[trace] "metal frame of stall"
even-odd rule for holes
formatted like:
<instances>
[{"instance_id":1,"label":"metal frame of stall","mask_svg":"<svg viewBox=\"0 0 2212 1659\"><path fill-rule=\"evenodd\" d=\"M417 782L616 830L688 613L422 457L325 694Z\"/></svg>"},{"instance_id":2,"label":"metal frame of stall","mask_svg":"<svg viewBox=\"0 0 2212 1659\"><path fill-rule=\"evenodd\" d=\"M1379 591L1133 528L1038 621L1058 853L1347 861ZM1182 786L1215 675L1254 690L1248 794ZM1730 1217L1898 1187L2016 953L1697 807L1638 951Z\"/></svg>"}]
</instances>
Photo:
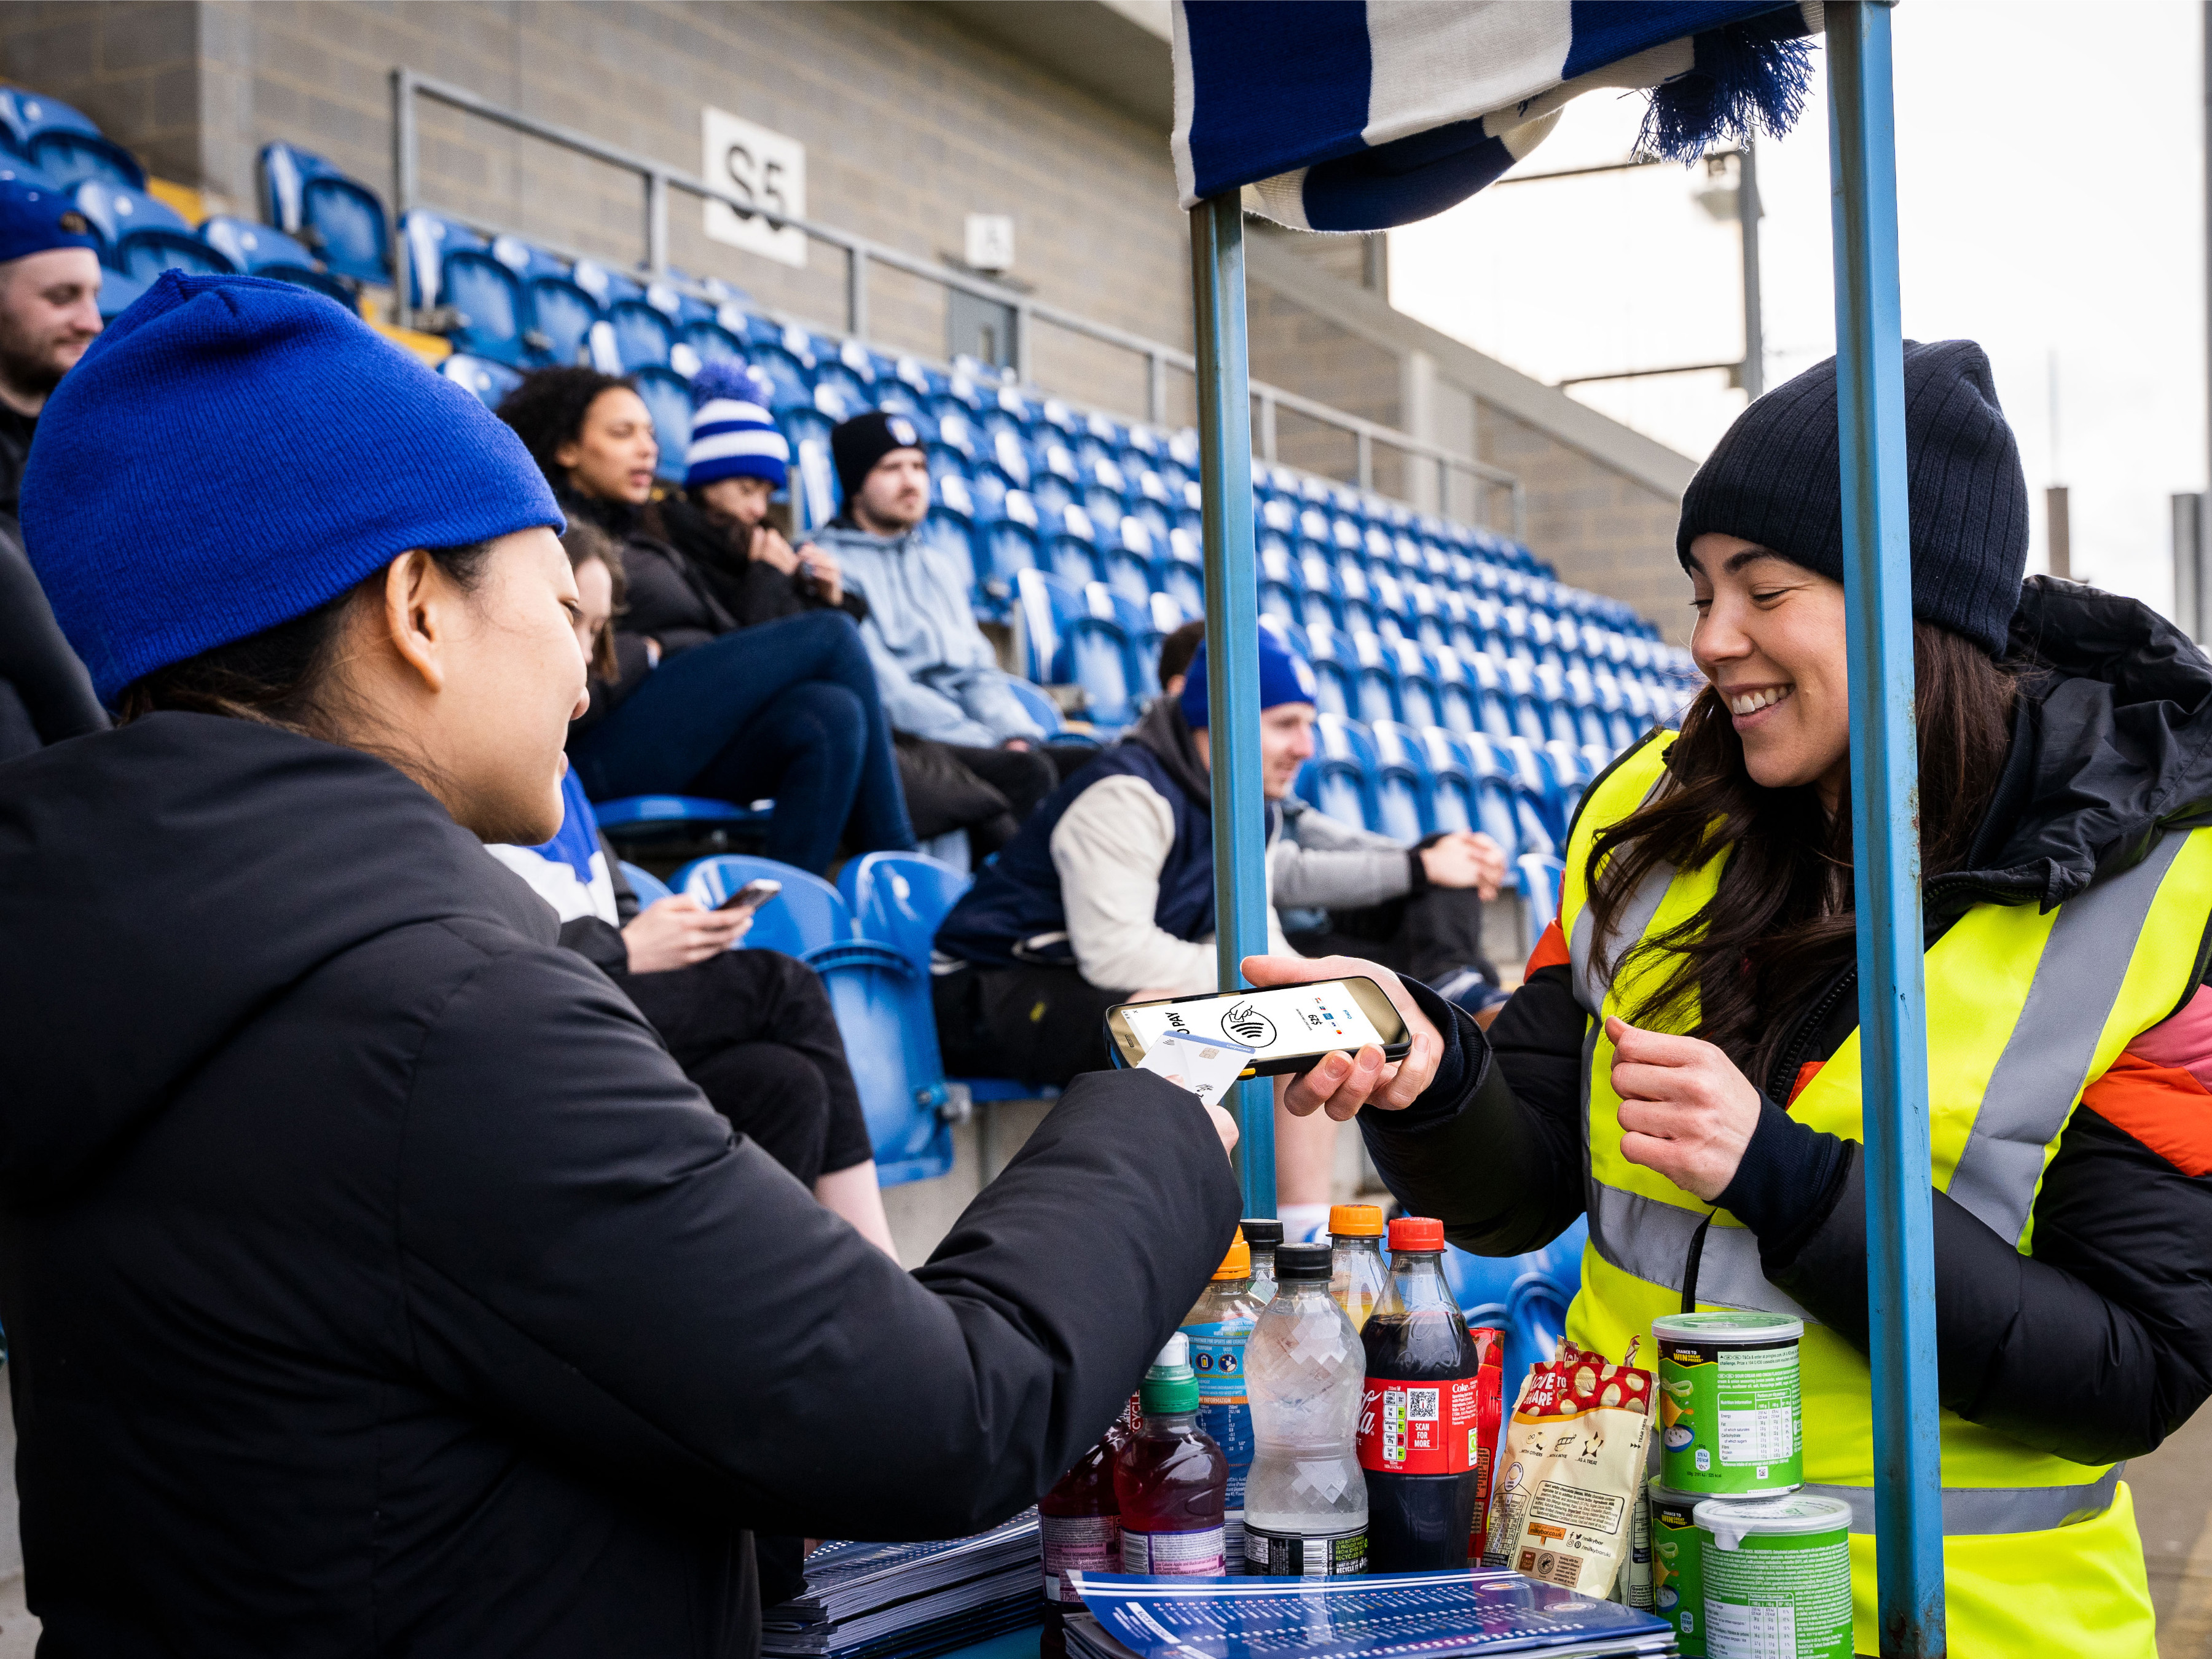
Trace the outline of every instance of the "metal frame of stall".
<instances>
[{"instance_id":1,"label":"metal frame of stall","mask_svg":"<svg viewBox=\"0 0 2212 1659\"><path fill-rule=\"evenodd\" d=\"M1832 0L1826 9L1844 532L1852 745L1850 759L1866 1157L1880 1653L1887 1659L1934 1659L1946 1651L1913 673L1889 0ZM1250 404L1241 195L1225 192L1192 209L1193 294L1197 348L1218 969L1223 988L1242 987L1241 960L1267 949L1264 816L1259 758L1258 615L1251 486ZM1263 1079L1240 1085L1241 1169L1246 1214L1275 1213L1273 1085Z\"/></svg>"}]
</instances>

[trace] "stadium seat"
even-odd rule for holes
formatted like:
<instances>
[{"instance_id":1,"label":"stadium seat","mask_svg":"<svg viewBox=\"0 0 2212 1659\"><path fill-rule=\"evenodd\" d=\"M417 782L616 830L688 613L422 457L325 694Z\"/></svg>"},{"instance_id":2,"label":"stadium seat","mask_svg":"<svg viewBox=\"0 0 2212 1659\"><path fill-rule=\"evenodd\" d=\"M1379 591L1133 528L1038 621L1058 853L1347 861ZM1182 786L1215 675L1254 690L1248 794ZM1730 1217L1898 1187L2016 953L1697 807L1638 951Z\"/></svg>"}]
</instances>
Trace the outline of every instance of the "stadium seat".
<instances>
[{"instance_id":1,"label":"stadium seat","mask_svg":"<svg viewBox=\"0 0 2212 1659\"><path fill-rule=\"evenodd\" d=\"M1031 445L1030 455L1030 490L1041 512L1048 520L1061 510L1080 505L1081 491L1072 453L1061 442L1052 441Z\"/></svg>"},{"instance_id":2,"label":"stadium seat","mask_svg":"<svg viewBox=\"0 0 2212 1659\"><path fill-rule=\"evenodd\" d=\"M1555 739L1539 747L1538 755L1548 769L1559 806L1559 840L1562 846L1583 790L1595 775L1588 768L1580 745Z\"/></svg>"},{"instance_id":3,"label":"stadium seat","mask_svg":"<svg viewBox=\"0 0 2212 1659\"><path fill-rule=\"evenodd\" d=\"M1302 618L1308 623L1321 621L1340 629L1345 625L1341 585L1333 562L1310 548L1297 558L1292 572L1301 592Z\"/></svg>"},{"instance_id":4,"label":"stadium seat","mask_svg":"<svg viewBox=\"0 0 2212 1659\"><path fill-rule=\"evenodd\" d=\"M1352 632L1348 635L1355 714L1364 723L1401 719L1396 671L1380 637L1371 633Z\"/></svg>"},{"instance_id":5,"label":"stadium seat","mask_svg":"<svg viewBox=\"0 0 2212 1659\"><path fill-rule=\"evenodd\" d=\"M1472 760L1465 744L1453 732L1441 726L1431 726L1417 731L1416 738L1432 785L1429 803L1430 833L1471 830L1479 827Z\"/></svg>"},{"instance_id":6,"label":"stadium seat","mask_svg":"<svg viewBox=\"0 0 2212 1659\"><path fill-rule=\"evenodd\" d=\"M1279 545L1261 547L1257 552L1258 608L1262 616L1273 617L1287 623L1305 621L1301 605L1301 585L1289 550Z\"/></svg>"},{"instance_id":7,"label":"stadium seat","mask_svg":"<svg viewBox=\"0 0 2212 1659\"><path fill-rule=\"evenodd\" d=\"M806 958L828 993L869 1128L878 1182L885 1187L941 1176L954 1165L950 1121L966 1114L968 1096L954 1091L944 1076L934 1024L930 979L894 949L869 941L853 940L815 949Z\"/></svg>"},{"instance_id":8,"label":"stadium seat","mask_svg":"<svg viewBox=\"0 0 2212 1659\"><path fill-rule=\"evenodd\" d=\"M489 408L495 410L507 395L520 382L521 374L507 365L457 352L443 360L438 367L438 372L462 385L479 398Z\"/></svg>"},{"instance_id":9,"label":"stadium seat","mask_svg":"<svg viewBox=\"0 0 2212 1659\"><path fill-rule=\"evenodd\" d=\"M69 194L102 242L101 262L144 283L165 268L224 275L237 267L220 249L202 240L185 220L158 198L100 178L77 183Z\"/></svg>"},{"instance_id":10,"label":"stadium seat","mask_svg":"<svg viewBox=\"0 0 2212 1659\"><path fill-rule=\"evenodd\" d=\"M1102 577L1095 528L1085 510L1068 501L1053 507L1042 495L1031 497L1036 502L1045 540L1046 565L1060 580L1077 587Z\"/></svg>"},{"instance_id":11,"label":"stadium seat","mask_svg":"<svg viewBox=\"0 0 2212 1659\"><path fill-rule=\"evenodd\" d=\"M1453 732L1464 735L1481 729L1475 711L1474 690L1465 664L1459 653L1448 645L1429 652L1429 660L1434 670L1435 698L1438 724Z\"/></svg>"},{"instance_id":12,"label":"stadium seat","mask_svg":"<svg viewBox=\"0 0 2212 1659\"><path fill-rule=\"evenodd\" d=\"M1017 635L1029 678L1041 684L1075 685L1083 689L1088 717L1097 726L1118 730L1136 718L1139 681L1133 643L1113 611L1111 592L1100 582L1077 587L1042 570L1019 572L1016 580ZM1098 603L1094 604L1088 590L1096 587Z\"/></svg>"},{"instance_id":13,"label":"stadium seat","mask_svg":"<svg viewBox=\"0 0 2212 1659\"><path fill-rule=\"evenodd\" d=\"M1164 545L1166 551L1156 558L1153 573L1154 591L1174 599L1188 617L1202 617L1205 611L1203 556L1198 538L1190 531L1178 526L1169 531L1163 542L1156 542L1156 546Z\"/></svg>"},{"instance_id":14,"label":"stadium seat","mask_svg":"<svg viewBox=\"0 0 2212 1659\"><path fill-rule=\"evenodd\" d=\"M1395 721L1376 721L1370 730L1376 762L1373 793L1380 831L1411 845L1440 827L1435 821L1434 799L1437 787L1420 736L1413 728Z\"/></svg>"},{"instance_id":15,"label":"stadium seat","mask_svg":"<svg viewBox=\"0 0 2212 1659\"><path fill-rule=\"evenodd\" d=\"M1521 853L1553 854L1565 840L1565 812L1548 767L1538 758L1537 746L1517 736L1494 742L1491 747L1515 789L1517 838Z\"/></svg>"},{"instance_id":16,"label":"stadium seat","mask_svg":"<svg viewBox=\"0 0 2212 1659\"><path fill-rule=\"evenodd\" d=\"M1312 807L1340 823L1372 831L1380 829L1375 793L1377 767L1370 735L1363 724L1332 714L1318 714L1313 731L1316 754L1302 767L1293 787Z\"/></svg>"},{"instance_id":17,"label":"stadium seat","mask_svg":"<svg viewBox=\"0 0 2212 1659\"><path fill-rule=\"evenodd\" d=\"M1316 707L1319 712L1346 719L1357 718L1358 696L1356 666L1351 657L1349 644L1337 629L1322 623L1305 627L1306 655L1316 676ZM1272 619L1262 617L1263 626Z\"/></svg>"},{"instance_id":18,"label":"stadium seat","mask_svg":"<svg viewBox=\"0 0 2212 1659\"><path fill-rule=\"evenodd\" d=\"M1066 726L1058 704L1042 688L1025 678L1010 676L1006 682L1009 690L1043 732L1047 742L1054 745L1098 746L1098 738L1093 734L1075 731Z\"/></svg>"},{"instance_id":19,"label":"stadium seat","mask_svg":"<svg viewBox=\"0 0 2212 1659\"><path fill-rule=\"evenodd\" d=\"M1105 580L1115 592L1141 605L1153 596L1155 548L1152 536L1134 517L1125 517L1103 535L1102 563Z\"/></svg>"},{"instance_id":20,"label":"stadium seat","mask_svg":"<svg viewBox=\"0 0 2212 1659\"><path fill-rule=\"evenodd\" d=\"M100 182L125 191L144 191L148 181L144 168L130 151L94 131L49 126L35 133L21 150L23 159L65 191L88 182Z\"/></svg>"},{"instance_id":21,"label":"stadium seat","mask_svg":"<svg viewBox=\"0 0 2212 1659\"><path fill-rule=\"evenodd\" d=\"M641 909L672 895L672 890L657 877L640 866L623 860L619 866Z\"/></svg>"},{"instance_id":22,"label":"stadium seat","mask_svg":"<svg viewBox=\"0 0 2212 1659\"><path fill-rule=\"evenodd\" d=\"M464 249L483 250L488 246L483 239L458 222L419 208L410 211L400 222L400 235L410 306L421 310L447 303L443 272L446 254Z\"/></svg>"},{"instance_id":23,"label":"stadium seat","mask_svg":"<svg viewBox=\"0 0 2212 1659\"><path fill-rule=\"evenodd\" d=\"M1157 541L1165 540L1174 526L1166 488L1157 472L1146 467L1134 475L1125 495L1125 512L1140 521Z\"/></svg>"},{"instance_id":24,"label":"stadium seat","mask_svg":"<svg viewBox=\"0 0 2212 1659\"><path fill-rule=\"evenodd\" d=\"M1404 723L1417 729L1443 723L1439 691L1439 669L1431 654L1413 639L1401 636L1395 643L1386 643L1383 653L1395 671L1399 704Z\"/></svg>"},{"instance_id":25,"label":"stadium seat","mask_svg":"<svg viewBox=\"0 0 2212 1659\"><path fill-rule=\"evenodd\" d=\"M1036 508L1025 491L1006 490L995 514L979 501L978 510L981 520L981 544L986 562L978 574L982 592L1001 614L1012 599L1016 580L1021 572L1038 568L1041 549L1040 528Z\"/></svg>"},{"instance_id":26,"label":"stadium seat","mask_svg":"<svg viewBox=\"0 0 2212 1659\"><path fill-rule=\"evenodd\" d=\"M624 373L655 367L667 368L677 341L674 320L668 313L675 308L672 290L667 295L666 310L645 295L619 299L605 307L605 317L613 332L618 360Z\"/></svg>"},{"instance_id":27,"label":"stadium seat","mask_svg":"<svg viewBox=\"0 0 2212 1659\"><path fill-rule=\"evenodd\" d=\"M1453 1245L1447 1248L1442 1263L1445 1277L1470 1326L1500 1328L1505 1332L1504 1362L1509 1376L1526 1376L1531 1365L1554 1358L1563 1334L1567 1307L1579 1285L1580 1266L1587 1237L1587 1221L1580 1218L1541 1250L1515 1256L1495 1258L1475 1256Z\"/></svg>"},{"instance_id":28,"label":"stadium seat","mask_svg":"<svg viewBox=\"0 0 2212 1659\"><path fill-rule=\"evenodd\" d=\"M1524 854L1515 860L1515 874L1525 908L1524 911L1532 943L1557 917L1565 868L1562 860L1548 854Z\"/></svg>"},{"instance_id":29,"label":"stadium seat","mask_svg":"<svg viewBox=\"0 0 2212 1659\"><path fill-rule=\"evenodd\" d=\"M456 349L518 367L527 362L530 353L524 337L527 319L521 283L514 271L493 255L489 247L452 249L444 254L441 270L441 301L455 313L449 335Z\"/></svg>"},{"instance_id":30,"label":"stadium seat","mask_svg":"<svg viewBox=\"0 0 2212 1659\"><path fill-rule=\"evenodd\" d=\"M803 959L816 950L850 942L854 933L851 916L835 886L810 872L765 858L738 854L716 854L690 861L675 872L670 885L709 908L720 905L750 881L767 878L781 883L781 891L757 909L752 927L742 942L744 948L772 949Z\"/></svg>"},{"instance_id":31,"label":"stadium seat","mask_svg":"<svg viewBox=\"0 0 2212 1659\"><path fill-rule=\"evenodd\" d=\"M535 268L522 276L528 326L525 337L533 362L547 365L572 365L588 359L592 329L605 319L600 307L564 270Z\"/></svg>"},{"instance_id":32,"label":"stadium seat","mask_svg":"<svg viewBox=\"0 0 2212 1659\"><path fill-rule=\"evenodd\" d=\"M640 795L594 803L594 814L602 830L617 845L665 841L682 842L735 828L763 826L773 803L763 801L743 805L713 799L670 795Z\"/></svg>"},{"instance_id":33,"label":"stadium seat","mask_svg":"<svg viewBox=\"0 0 2212 1659\"><path fill-rule=\"evenodd\" d=\"M0 88L0 143L19 156L27 156L33 139L48 132L72 132L95 137L101 136L98 125L76 109L45 95L21 88Z\"/></svg>"},{"instance_id":34,"label":"stadium seat","mask_svg":"<svg viewBox=\"0 0 2212 1659\"><path fill-rule=\"evenodd\" d=\"M311 153L274 143L261 151L267 216L270 222L317 254L328 271L356 281L381 283L390 280L392 262L389 224L382 200L371 190Z\"/></svg>"},{"instance_id":35,"label":"stadium seat","mask_svg":"<svg viewBox=\"0 0 2212 1659\"><path fill-rule=\"evenodd\" d=\"M1473 790L1474 829L1492 837L1510 860L1521 851L1523 820L1533 823L1541 834L1540 817L1533 805L1525 803L1508 765L1490 738L1480 733L1457 738L1456 745L1467 757ZM1542 844L1550 845L1547 834Z\"/></svg>"},{"instance_id":36,"label":"stadium seat","mask_svg":"<svg viewBox=\"0 0 2212 1659\"><path fill-rule=\"evenodd\" d=\"M219 215L203 222L198 232L200 240L227 258L236 270L271 279L285 281L320 292L351 310L355 302L345 284L319 268L316 260L305 246L277 228Z\"/></svg>"},{"instance_id":37,"label":"stadium seat","mask_svg":"<svg viewBox=\"0 0 2212 1659\"><path fill-rule=\"evenodd\" d=\"M685 474L693 409L689 387L679 375L667 367L643 366L634 372L632 379L652 417L659 452L656 469L657 476L680 484Z\"/></svg>"},{"instance_id":38,"label":"stadium seat","mask_svg":"<svg viewBox=\"0 0 2212 1659\"><path fill-rule=\"evenodd\" d=\"M1076 459L1077 476L1081 488L1080 503L1102 533L1110 536L1117 532L1126 509L1124 497L1126 481L1117 464L1109 458L1095 457L1088 460Z\"/></svg>"},{"instance_id":39,"label":"stadium seat","mask_svg":"<svg viewBox=\"0 0 2212 1659\"><path fill-rule=\"evenodd\" d=\"M934 935L945 915L971 884L971 877L939 860L917 854L879 851L848 860L840 871L837 884L860 936L897 951L924 976L930 972Z\"/></svg>"}]
</instances>

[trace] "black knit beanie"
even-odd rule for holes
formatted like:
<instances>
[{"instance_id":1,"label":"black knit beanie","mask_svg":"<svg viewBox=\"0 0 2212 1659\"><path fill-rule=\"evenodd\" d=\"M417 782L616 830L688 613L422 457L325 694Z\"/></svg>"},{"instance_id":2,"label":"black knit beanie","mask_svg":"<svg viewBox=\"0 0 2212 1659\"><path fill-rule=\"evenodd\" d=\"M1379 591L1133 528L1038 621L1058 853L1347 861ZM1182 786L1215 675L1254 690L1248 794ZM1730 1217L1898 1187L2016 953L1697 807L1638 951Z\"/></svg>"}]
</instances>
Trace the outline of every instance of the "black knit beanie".
<instances>
[{"instance_id":1,"label":"black knit beanie","mask_svg":"<svg viewBox=\"0 0 2212 1659\"><path fill-rule=\"evenodd\" d=\"M1995 657L2004 653L2023 579L2029 532L2027 491L2014 438L1999 406L1989 360L1976 342L1950 341L1904 343L1904 380L1913 616L1973 640ZM1687 569L1691 544L1700 533L1722 532L1753 542L1840 582L1844 568L1836 364L1832 357L1757 399L1737 418L1692 479L1684 497L1677 540L1678 556Z\"/></svg>"},{"instance_id":2,"label":"black knit beanie","mask_svg":"<svg viewBox=\"0 0 2212 1659\"><path fill-rule=\"evenodd\" d=\"M830 434L832 457L844 496L848 501L856 495L876 465L896 449L921 447L917 428L906 416L880 410L872 410L838 424Z\"/></svg>"}]
</instances>

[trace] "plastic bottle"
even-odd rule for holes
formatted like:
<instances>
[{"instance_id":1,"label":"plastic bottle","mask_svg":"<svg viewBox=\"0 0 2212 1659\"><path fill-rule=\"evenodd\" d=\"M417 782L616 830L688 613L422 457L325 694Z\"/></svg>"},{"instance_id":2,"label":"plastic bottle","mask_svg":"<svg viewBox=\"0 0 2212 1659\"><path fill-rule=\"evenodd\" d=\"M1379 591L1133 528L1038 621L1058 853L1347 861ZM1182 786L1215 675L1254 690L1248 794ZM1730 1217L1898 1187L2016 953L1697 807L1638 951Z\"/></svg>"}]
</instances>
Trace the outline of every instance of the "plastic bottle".
<instances>
[{"instance_id":1,"label":"plastic bottle","mask_svg":"<svg viewBox=\"0 0 2212 1659\"><path fill-rule=\"evenodd\" d=\"M1285 1245L1277 1251L1278 1293L1263 1310L1247 1344L1247 1376L1255 1448L1246 1489L1245 1568L1255 1575L1334 1577L1364 1572L1367 1565L1368 1498L1355 1446L1364 1376L1360 1336L1329 1291L1330 1249L1317 1243Z\"/></svg>"},{"instance_id":2,"label":"plastic bottle","mask_svg":"<svg viewBox=\"0 0 2212 1659\"><path fill-rule=\"evenodd\" d=\"M1045 1617L1039 1646L1046 1659L1065 1659L1064 1611L1081 1605L1080 1599L1067 1586L1064 1575L1073 1570L1109 1573L1121 1571L1119 1514L1113 1479L1115 1456L1132 1432L1137 1418L1135 1396L1104 1436L1039 1502Z\"/></svg>"},{"instance_id":3,"label":"plastic bottle","mask_svg":"<svg viewBox=\"0 0 2212 1659\"><path fill-rule=\"evenodd\" d=\"M1381 1249L1384 1231L1382 1209L1371 1205L1340 1205L1331 1207L1328 1221L1332 1250L1331 1293L1344 1308L1357 1330L1361 1328L1382 1296L1389 1278Z\"/></svg>"},{"instance_id":4,"label":"plastic bottle","mask_svg":"<svg viewBox=\"0 0 2212 1659\"><path fill-rule=\"evenodd\" d=\"M1240 1231L1250 1251L1252 1273L1250 1292L1252 1298L1263 1305L1275 1295L1276 1283L1274 1269L1275 1251L1283 1241L1283 1224L1275 1218L1251 1218L1240 1222Z\"/></svg>"},{"instance_id":5,"label":"plastic bottle","mask_svg":"<svg viewBox=\"0 0 2212 1659\"><path fill-rule=\"evenodd\" d=\"M1129 1573L1176 1576L1220 1576L1224 1571L1224 1531L1227 1463L1219 1446L1197 1425L1198 1386L1188 1363L1187 1338L1179 1331L1170 1337L1144 1379L1139 1393L1142 1412L1140 1425L1115 1456L1114 1486L1121 1524L1122 1571Z\"/></svg>"},{"instance_id":6,"label":"plastic bottle","mask_svg":"<svg viewBox=\"0 0 2212 1659\"><path fill-rule=\"evenodd\" d=\"M1431 1218L1400 1218L1391 1224L1392 1264L1386 1292L1361 1331L1366 1375L1358 1435L1358 1459L1364 1472L1370 1522L1369 1567L1378 1573L1465 1568L1480 1470L1479 1358L1465 1321L1441 1272L1443 1225Z\"/></svg>"},{"instance_id":7,"label":"plastic bottle","mask_svg":"<svg viewBox=\"0 0 2212 1659\"><path fill-rule=\"evenodd\" d=\"M1242 1237L1236 1241L1182 1325L1199 1391L1198 1425L1220 1447L1229 1467L1224 1516L1224 1559L1228 1572L1242 1570L1245 1474L1252 1458L1252 1431L1245 1377L1247 1341L1264 1304L1250 1297L1250 1252Z\"/></svg>"}]
</instances>

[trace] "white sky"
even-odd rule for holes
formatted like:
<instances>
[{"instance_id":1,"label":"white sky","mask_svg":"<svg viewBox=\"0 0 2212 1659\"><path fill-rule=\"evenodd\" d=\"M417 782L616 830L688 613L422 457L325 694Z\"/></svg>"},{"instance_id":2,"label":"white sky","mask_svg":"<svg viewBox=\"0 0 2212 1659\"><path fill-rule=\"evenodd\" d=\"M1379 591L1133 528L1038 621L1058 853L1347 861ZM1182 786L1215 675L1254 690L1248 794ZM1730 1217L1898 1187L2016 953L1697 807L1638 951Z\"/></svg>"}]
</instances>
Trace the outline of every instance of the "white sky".
<instances>
[{"instance_id":1,"label":"white sky","mask_svg":"<svg viewBox=\"0 0 2212 1659\"><path fill-rule=\"evenodd\" d=\"M2207 466L2201 8L2185 0L2124 0L2096 8L2024 0L1906 0L1893 12L1903 313L1907 338L1975 337L1987 349L2022 451L2035 526L2030 568L2044 568L2043 487L2070 486L2073 574L2165 608L2172 599L2169 493L2205 488ZM1664 165L1624 174L1492 188L1436 219L1391 233L1391 298L1400 308L1540 379L1739 358L1742 343L1738 234L1696 204L1695 194L1733 181ZM1796 132L1759 152L1767 382L1772 385L1833 351L1825 56L1816 53L1815 92ZM1579 386L1572 394L1695 458L1701 459L1744 403L1718 373ZM1643 115L1641 97L1581 99L1518 171L1534 173L1626 159Z\"/></svg>"}]
</instances>

